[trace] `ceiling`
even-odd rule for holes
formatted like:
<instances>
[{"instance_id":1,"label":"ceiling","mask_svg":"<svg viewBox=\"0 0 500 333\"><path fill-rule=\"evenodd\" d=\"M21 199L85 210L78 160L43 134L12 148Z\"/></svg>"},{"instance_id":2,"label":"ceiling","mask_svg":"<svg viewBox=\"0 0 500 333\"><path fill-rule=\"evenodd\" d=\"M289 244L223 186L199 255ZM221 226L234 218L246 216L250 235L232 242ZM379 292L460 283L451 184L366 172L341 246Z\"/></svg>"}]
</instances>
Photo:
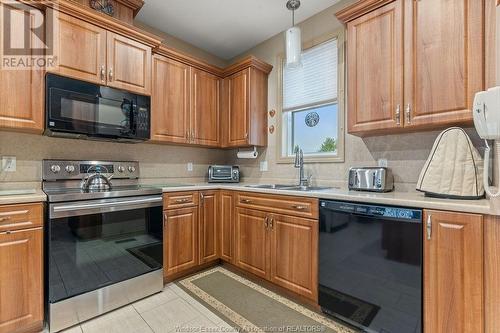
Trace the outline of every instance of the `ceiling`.
<instances>
[{"instance_id":1,"label":"ceiling","mask_svg":"<svg viewBox=\"0 0 500 333\"><path fill-rule=\"evenodd\" d=\"M250 1L238 0L146 0L144 6L135 19L139 21L194 45L223 59L228 60L248 50L278 33L287 29L291 24L291 13L286 8L286 0L254 0ZM300 22L338 2L338 0L301 0L301 6L296 12L296 22Z\"/></svg>"}]
</instances>

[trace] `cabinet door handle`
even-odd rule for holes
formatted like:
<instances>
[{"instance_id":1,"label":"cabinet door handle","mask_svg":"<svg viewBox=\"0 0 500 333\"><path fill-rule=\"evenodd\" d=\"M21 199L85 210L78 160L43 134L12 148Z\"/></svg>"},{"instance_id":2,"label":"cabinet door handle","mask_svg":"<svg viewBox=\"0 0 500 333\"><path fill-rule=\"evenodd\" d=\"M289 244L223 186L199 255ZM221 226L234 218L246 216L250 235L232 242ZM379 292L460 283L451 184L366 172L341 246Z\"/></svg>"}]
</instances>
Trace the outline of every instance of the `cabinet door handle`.
<instances>
[{"instance_id":1,"label":"cabinet door handle","mask_svg":"<svg viewBox=\"0 0 500 333\"><path fill-rule=\"evenodd\" d=\"M409 103L408 103L406 107L405 113L406 115L406 122L407 124L411 124L411 107Z\"/></svg>"},{"instance_id":2,"label":"cabinet door handle","mask_svg":"<svg viewBox=\"0 0 500 333\"><path fill-rule=\"evenodd\" d=\"M113 75L114 77L113 68L110 68L109 70L109 74L108 74L110 82L111 81L113 81Z\"/></svg>"},{"instance_id":3,"label":"cabinet door handle","mask_svg":"<svg viewBox=\"0 0 500 333\"><path fill-rule=\"evenodd\" d=\"M239 202L244 203L250 203L253 201L246 199L241 199L241 201Z\"/></svg>"},{"instance_id":4,"label":"cabinet door handle","mask_svg":"<svg viewBox=\"0 0 500 333\"><path fill-rule=\"evenodd\" d=\"M247 139L248 141L249 135L247 131L245 134L245 139Z\"/></svg>"},{"instance_id":5,"label":"cabinet door handle","mask_svg":"<svg viewBox=\"0 0 500 333\"><path fill-rule=\"evenodd\" d=\"M203 193L200 193L200 199L202 203L204 203L204 199L205 197Z\"/></svg>"},{"instance_id":6,"label":"cabinet door handle","mask_svg":"<svg viewBox=\"0 0 500 333\"><path fill-rule=\"evenodd\" d=\"M272 230L274 229L274 217L271 217L270 220L269 224L269 228Z\"/></svg>"},{"instance_id":7,"label":"cabinet door handle","mask_svg":"<svg viewBox=\"0 0 500 333\"><path fill-rule=\"evenodd\" d=\"M432 215L429 215L427 219L426 226L426 228L427 240L431 240L432 232Z\"/></svg>"},{"instance_id":8,"label":"cabinet door handle","mask_svg":"<svg viewBox=\"0 0 500 333\"><path fill-rule=\"evenodd\" d=\"M267 229L269 228L269 218L267 215L264 220L264 224L266 230Z\"/></svg>"},{"instance_id":9,"label":"cabinet door handle","mask_svg":"<svg viewBox=\"0 0 500 333\"><path fill-rule=\"evenodd\" d=\"M302 210L306 209L306 207L298 205L294 205L291 207L297 210Z\"/></svg>"},{"instance_id":10,"label":"cabinet door handle","mask_svg":"<svg viewBox=\"0 0 500 333\"><path fill-rule=\"evenodd\" d=\"M102 65L100 71L101 81L103 81L104 83L105 79L105 73L106 75L105 65Z\"/></svg>"},{"instance_id":11,"label":"cabinet door handle","mask_svg":"<svg viewBox=\"0 0 500 333\"><path fill-rule=\"evenodd\" d=\"M400 104L398 104L396 108L396 114L395 112L396 120L397 125L400 125L401 123L401 111Z\"/></svg>"},{"instance_id":12,"label":"cabinet door handle","mask_svg":"<svg viewBox=\"0 0 500 333\"><path fill-rule=\"evenodd\" d=\"M166 228L167 222L168 217L166 212L164 212L163 217L163 224L164 228Z\"/></svg>"}]
</instances>

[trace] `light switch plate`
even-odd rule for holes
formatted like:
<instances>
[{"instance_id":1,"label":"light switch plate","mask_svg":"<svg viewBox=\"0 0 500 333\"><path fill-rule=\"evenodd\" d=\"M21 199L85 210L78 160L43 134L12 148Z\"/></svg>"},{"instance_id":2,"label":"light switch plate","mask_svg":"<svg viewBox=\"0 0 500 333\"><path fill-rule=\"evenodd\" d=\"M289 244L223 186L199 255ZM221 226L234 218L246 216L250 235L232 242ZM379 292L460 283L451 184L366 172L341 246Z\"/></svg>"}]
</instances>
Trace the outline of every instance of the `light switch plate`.
<instances>
[{"instance_id":1,"label":"light switch plate","mask_svg":"<svg viewBox=\"0 0 500 333\"><path fill-rule=\"evenodd\" d=\"M268 171L268 162L266 161L261 161L260 164L260 170L261 172L265 172Z\"/></svg>"},{"instance_id":2,"label":"light switch plate","mask_svg":"<svg viewBox=\"0 0 500 333\"><path fill-rule=\"evenodd\" d=\"M14 156L2 156L1 163L1 167L2 172L15 172L16 170L17 165L16 164L16 157Z\"/></svg>"},{"instance_id":3,"label":"light switch plate","mask_svg":"<svg viewBox=\"0 0 500 333\"><path fill-rule=\"evenodd\" d=\"M191 162L187 163L187 170L188 172L192 172L193 170L193 164L194 163Z\"/></svg>"}]
</instances>

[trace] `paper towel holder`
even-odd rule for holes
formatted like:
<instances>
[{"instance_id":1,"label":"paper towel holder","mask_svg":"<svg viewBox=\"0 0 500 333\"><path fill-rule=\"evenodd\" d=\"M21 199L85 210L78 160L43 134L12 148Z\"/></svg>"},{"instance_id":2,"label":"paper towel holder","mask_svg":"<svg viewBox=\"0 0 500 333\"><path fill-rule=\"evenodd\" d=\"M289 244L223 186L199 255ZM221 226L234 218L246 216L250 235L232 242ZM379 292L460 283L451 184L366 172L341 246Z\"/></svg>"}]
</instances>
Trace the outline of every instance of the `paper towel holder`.
<instances>
[{"instance_id":1,"label":"paper towel holder","mask_svg":"<svg viewBox=\"0 0 500 333\"><path fill-rule=\"evenodd\" d=\"M256 158L258 156L257 147L255 146L253 146L253 150L249 151L243 151L239 149L238 150L237 154L238 158ZM241 157L238 155L242 154L246 154L245 153L249 155L247 156L249 157ZM251 154L248 154L249 152Z\"/></svg>"}]
</instances>

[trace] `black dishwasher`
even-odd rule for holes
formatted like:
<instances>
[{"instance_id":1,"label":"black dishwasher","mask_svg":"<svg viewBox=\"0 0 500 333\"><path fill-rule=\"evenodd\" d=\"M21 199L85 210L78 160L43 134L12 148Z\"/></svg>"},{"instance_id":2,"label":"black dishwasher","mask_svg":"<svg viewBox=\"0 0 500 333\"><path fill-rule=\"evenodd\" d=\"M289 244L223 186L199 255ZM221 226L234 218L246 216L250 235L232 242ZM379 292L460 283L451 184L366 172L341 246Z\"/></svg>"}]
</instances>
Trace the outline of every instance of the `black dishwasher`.
<instances>
[{"instance_id":1,"label":"black dishwasher","mask_svg":"<svg viewBox=\"0 0 500 333\"><path fill-rule=\"evenodd\" d=\"M367 332L402 333L411 333L422 332L422 210L397 207L369 205L344 202L320 200L319 278L319 304L324 312Z\"/></svg>"}]
</instances>

